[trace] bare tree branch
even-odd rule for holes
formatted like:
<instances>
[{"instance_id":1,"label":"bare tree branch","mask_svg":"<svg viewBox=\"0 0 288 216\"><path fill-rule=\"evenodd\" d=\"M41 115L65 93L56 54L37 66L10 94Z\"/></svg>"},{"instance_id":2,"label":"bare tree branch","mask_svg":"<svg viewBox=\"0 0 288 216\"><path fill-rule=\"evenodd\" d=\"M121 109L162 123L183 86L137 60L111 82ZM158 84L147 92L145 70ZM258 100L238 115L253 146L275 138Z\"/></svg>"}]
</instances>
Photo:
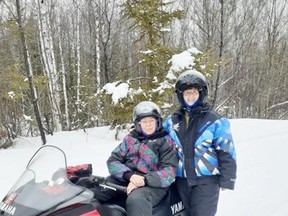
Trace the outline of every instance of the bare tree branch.
<instances>
[{"instance_id":1,"label":"bare tree branch","mask_svg":"<svg viewBox=\"0 0 288 216\"><path fill-rule=\"evenodd\" d=\"M275 104L268 108L267 109L268 112L269 110L274 109L281 106L288 104L288 101L284 101L286 102L280 102L282 103Z\"/></svg>"}]
</instances>

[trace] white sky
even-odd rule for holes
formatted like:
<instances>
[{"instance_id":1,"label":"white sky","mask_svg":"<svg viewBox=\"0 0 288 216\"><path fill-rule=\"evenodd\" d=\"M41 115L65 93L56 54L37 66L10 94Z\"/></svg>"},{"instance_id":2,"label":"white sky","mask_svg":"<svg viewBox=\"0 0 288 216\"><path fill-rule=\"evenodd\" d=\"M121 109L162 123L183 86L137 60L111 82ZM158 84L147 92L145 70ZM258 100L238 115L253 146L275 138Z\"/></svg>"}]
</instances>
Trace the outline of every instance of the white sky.
<instances>
[{"instance_id":1,"label":"white sky","mask_svg":"<svg viewBox=\"0 0 288 216\"><path fill-rule=\"evenodd\" d=\"M287 206L288 200L287 168L288 160L287 156L288 148L288 121L240 119L238 120L231 120L231 127L237 152L238 168L236 186L235 191L227 191L221 192L217 216L284 216L288 215L288 210ZM52 136L47 137L48 145L56 145L66 152L68 165L74 165L86 163L93 163L93 173L96 175L107 175L106 161L114 147L121 141L114 141L115 131L109 131L109 127L101 127L99 128L89 129L85 132L81 131L63 132L59 132ZM18 143L15 147L0 151L1 176L0 177L0 198L2 199L24 170L26 165L33 154L41 145L41 140L39 136L34 138L19 138ZM127 131L123 131L121 135L122 138Z\"/></svg>"}]
</instances>

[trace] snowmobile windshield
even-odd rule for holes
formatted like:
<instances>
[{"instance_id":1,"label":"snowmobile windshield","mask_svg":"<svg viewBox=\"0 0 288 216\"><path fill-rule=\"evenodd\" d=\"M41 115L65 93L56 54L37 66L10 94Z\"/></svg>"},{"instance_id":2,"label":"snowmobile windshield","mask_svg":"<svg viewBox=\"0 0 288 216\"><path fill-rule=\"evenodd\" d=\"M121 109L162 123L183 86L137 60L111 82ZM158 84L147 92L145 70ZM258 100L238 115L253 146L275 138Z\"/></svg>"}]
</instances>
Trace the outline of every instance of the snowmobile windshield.
<instances>
[{"instance_id":1,"label":"snowmobile windshield","mask_svg":"<svg viewBox=\"0 0 288 216\"><path fill-rule=\"evenodd\" d=\"M60 149L54 146L47 145L40 148L30 160L24 172L0 204L1 215L22 215L47 215L51 212L69 205L73 204L73 199L79 199L79 196L90 197L92 192L82 187L76 186L69 181L66 171L66 158L64 152Z\"/></svg>"}]
</instances>

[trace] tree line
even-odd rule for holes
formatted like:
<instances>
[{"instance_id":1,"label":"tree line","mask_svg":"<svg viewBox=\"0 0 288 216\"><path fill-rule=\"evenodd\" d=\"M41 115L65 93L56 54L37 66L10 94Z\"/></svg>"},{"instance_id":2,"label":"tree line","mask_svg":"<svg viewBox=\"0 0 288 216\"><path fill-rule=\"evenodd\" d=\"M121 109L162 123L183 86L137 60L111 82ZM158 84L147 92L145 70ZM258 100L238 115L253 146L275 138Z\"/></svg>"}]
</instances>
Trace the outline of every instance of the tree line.
<instances>
[{"instance_id":1,"label":"tree line","mask_svg":"<svg viewBox=\"0 0 288 216\"><path fill-rule=\"evenodd\" d=\"M56 131L80 129L102 125L118 125L132 120L128 114L137 100L151 99L158 103L171 102L177 104L172 90L167 91L165 96L151 93L151 90L164 81L170 66L168 61L174 55L194 46L204 54L197 57L201 63L197 67L208 76L209 82L210 102L213 109L230 118L288 119L288 91L287 24L288 19L287 0L200 0L196 1L188 0L167 1L163 0L15 0L0 0L0 146L11 142L16 136L41 135L44 144L46 134L52 134ZM142 88L145 93L132 100L127 99L117 105L111 103L111 98L103 93L102 87L106 84L116 82L120 84L127 81L136 89ZM166 112L172 112L172 108Z\"/></svg>"}]
</instances>

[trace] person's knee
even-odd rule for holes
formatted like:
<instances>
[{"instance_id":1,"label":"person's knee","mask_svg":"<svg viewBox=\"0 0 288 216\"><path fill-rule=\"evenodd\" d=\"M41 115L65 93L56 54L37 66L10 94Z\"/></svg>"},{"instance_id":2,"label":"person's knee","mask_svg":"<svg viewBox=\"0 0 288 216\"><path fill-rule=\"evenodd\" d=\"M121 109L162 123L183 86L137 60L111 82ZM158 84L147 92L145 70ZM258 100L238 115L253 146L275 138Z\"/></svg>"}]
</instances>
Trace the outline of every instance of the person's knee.
<instances>
[{"instance_id":1,"label":"person's knee","mask_svg":"<svg viewBox=\"0 0 288 216\"><path fill-rule=\"evenodd\" d=\"M134 192L133 192L127 197L126 204L127 205L133 206L142 205L146 203L151 203L151 198L147 193L145 194L137 193L136 191Z\"/></svg>"}]
</instances>

